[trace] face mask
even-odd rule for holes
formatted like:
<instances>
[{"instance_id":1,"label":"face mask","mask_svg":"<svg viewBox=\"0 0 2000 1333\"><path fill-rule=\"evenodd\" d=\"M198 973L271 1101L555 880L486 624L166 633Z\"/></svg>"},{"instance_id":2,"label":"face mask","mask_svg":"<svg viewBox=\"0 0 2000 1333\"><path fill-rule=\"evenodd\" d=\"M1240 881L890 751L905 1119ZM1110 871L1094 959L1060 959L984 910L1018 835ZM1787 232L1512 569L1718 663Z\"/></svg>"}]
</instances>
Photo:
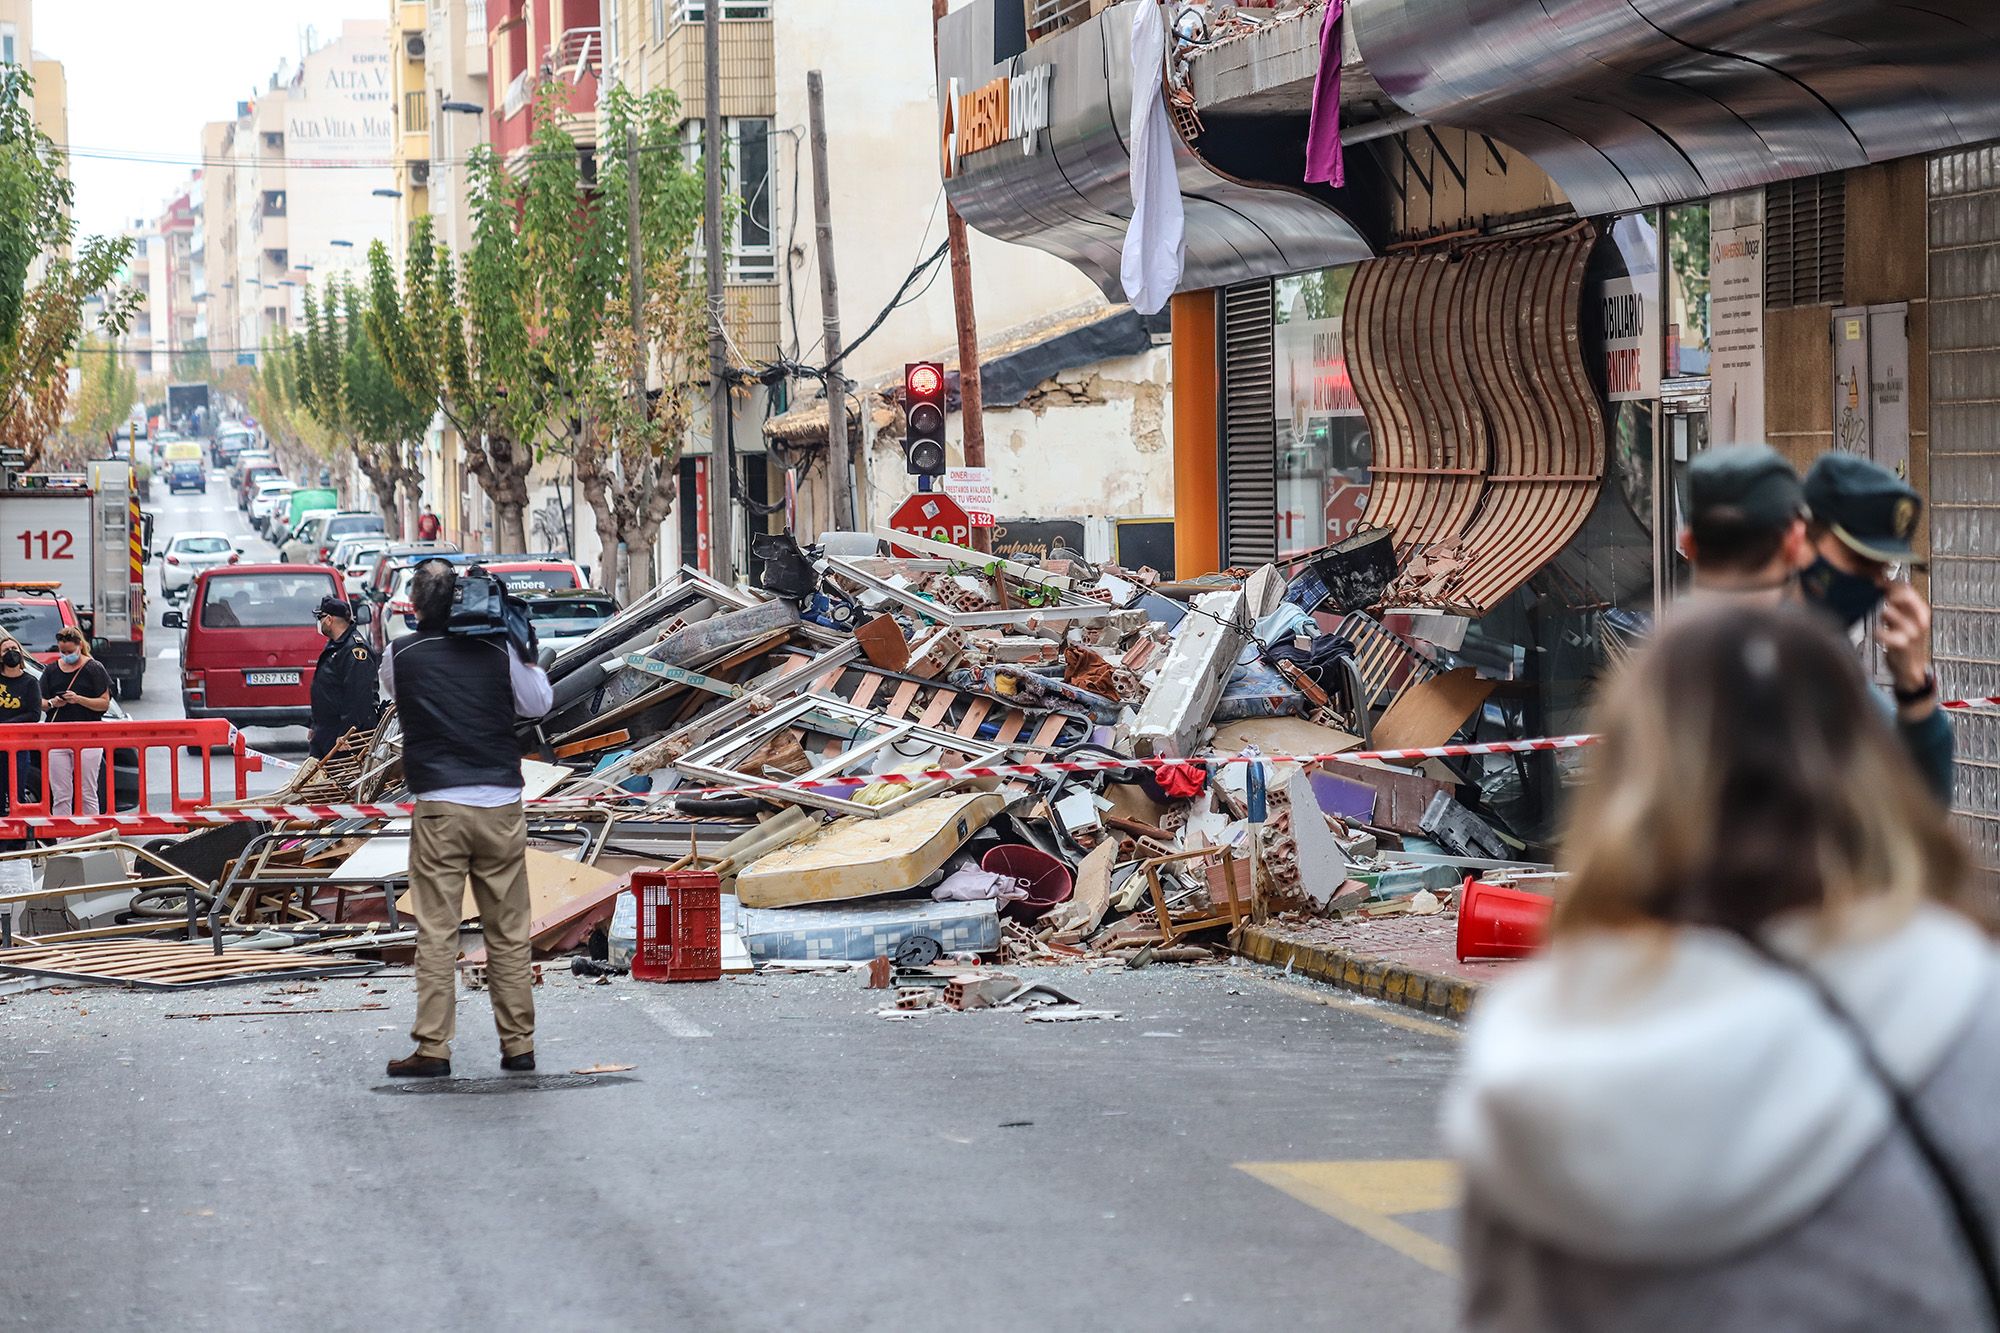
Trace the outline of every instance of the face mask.
<instances>
[{"instance_id":1,"label":"face mask","mask_svg":"<svg viewBox=\"0 0 2000 1333\"><path fill-rule=\"evenodd\" d=\"M1886 591L1872 579L1839 570L1822 555L1800 575L1801 590L1805 600L1833 617L1843 629L1851 629L1873 612L1883 599Z\"/></svg>"},{"instance_id":2,"label":"face mask","mask_svg":"<svg viewBox=\"0 0 2000 1333\"><path fill-rule=\"evenodd\" d=\"M59 660L64 667L73 669L80 664L82 657L81 652L65 652L60 655Z\"/></svg>"},{"instance_id":3,"label":"face mask","mask_svg":"<svg viewBox=\"0 0 2000 1333\"><path fill-rule=\"evenodd\" d=\"M0 665L9 668L21 667L24 661L22 653L17 649L9 648L0 652Z\"/></svg>"}]
</instances>

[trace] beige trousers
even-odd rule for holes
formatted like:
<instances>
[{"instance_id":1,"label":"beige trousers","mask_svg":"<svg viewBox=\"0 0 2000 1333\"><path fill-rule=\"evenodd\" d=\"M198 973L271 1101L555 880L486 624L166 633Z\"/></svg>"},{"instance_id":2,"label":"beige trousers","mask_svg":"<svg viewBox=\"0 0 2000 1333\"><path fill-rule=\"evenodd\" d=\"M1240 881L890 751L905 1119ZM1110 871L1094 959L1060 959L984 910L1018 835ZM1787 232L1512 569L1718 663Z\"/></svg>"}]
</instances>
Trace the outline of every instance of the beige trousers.
<instances>
[{"instance_id":1,"label":"beige trousers","mask_svg":"<svg viewBox=\"0 0 2000 1333\"><path fill-rule=\"evenodd\" d=\"M503 1057L534 1050L534 1012L530 966L531 908L525 858L525 821L520 803L489 809L421 799L416 803L409 860L412 907L417 920L417 1014L411 1033L422 1056L448 1059L455 1030L456 965L465 891L469 885L480 918L487 950L488 987Z\"/></svg>"}]
</instances>

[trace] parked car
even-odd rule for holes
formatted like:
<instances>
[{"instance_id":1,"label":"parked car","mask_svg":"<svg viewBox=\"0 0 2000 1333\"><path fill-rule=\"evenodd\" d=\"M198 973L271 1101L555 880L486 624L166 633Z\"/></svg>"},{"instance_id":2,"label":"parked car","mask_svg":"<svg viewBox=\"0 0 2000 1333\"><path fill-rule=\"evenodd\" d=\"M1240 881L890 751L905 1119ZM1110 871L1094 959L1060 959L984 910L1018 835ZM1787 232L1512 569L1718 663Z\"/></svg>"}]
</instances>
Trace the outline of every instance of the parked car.
<instances>
[{"instance_id":1,"label":"parked car","mask_svg":"<svg viewBox=\"0 0 2000 1333\"><path fill-rule=\"evenodd\" d=\"M254 447L254 432L239 423L225 423L218 431L211 444L211 458L216 469L230 468L240 454Z\"/></svg>"},{"instance_id":2,"label":"parked car","mask_svg":"<svg viewBox=\"0 0 2000 1333\"><path fill-rule=\"evenodd\" d=\"M230 478L232 485L241 485L248 470L256 465L268 465L274 473L278 469L274 455L267 450L259 449L246 449L239 452L235 460L230 467Z\"/></svg>"},{"instance_id":3,"label":"parked car","mask_svg":"<svg viewBox=\"0 0 2000 1333\"><path fill-rule=\"evenodd\" d=\"M306 725L309 721L312 675L325 641L316 628L315 611L322 598L340 593L339 574L326 565L242 564L199 574L185 609L169 608L162 619L166 627L184 629L181 648L182 692L185 715L191 718L224 717L238 727ZM357 619L366 624L373 608L357 608Z\"/></svg>"},{"instance_id":4,"label":"parked car","mask_svg":"<svg viewBox=\"0 0 2000 1333\"><path fill-rule=\"evenodd\" d=\"M238 563L241 557L228 534L217 531L179 533L174 536L160 553L162 560L160 581L163 594L171 600L184 596L200 573L216 567Z\"/></svg>"},{"instance_id":5,"label":"parked car","mask_svg":"<svg viewBox=\"0 0 2000 1333\"><path fill-rule=\"evenodd\" d=\"M307 510L295 517L291 531L277 535L280 539L274 538L274 544L279 546L279 562L284 563L317 563L315 556L319 546L319 535L327 521L339 511L332 509Z\"/></svg>"},{"instance_id":6,"label":"parked car","mask_svg":"<svg viewBox=\"0 0 2000 1333\"><path fill-rule=\"evenodd\" d=\"M178 494L187 491L206 494L207 471L200 457L191 459L185 458L171 460L167 465L167 482L170 494Z\"/></svg>"},{"instance_id":7,"label":"parked car","mask_svg":"<svg viewBox=\"0 0 2000 1333\"><path fill-rule=\"evenodd\" d=\"M341 571L346 596L352 599L360 597L376 560L389 547L386 538L364 534L364 536L341 538L334 546L327 563Z\"/></svg>"},{"instance_id":8,"label":"parked car","mask_svg":"<svg viewBox=\"0 0 2000 1333\"><path fill-rule=\"evenodd\" d=\"M46 664L54 661L57 655L56 634L64 628L80 625L71 601L59 595L56 586L37 583L0 583L0 626L12 635L35 661Z\"/></svg>"},{"instance_id":9,"label":"parked car","mask_svg":"<svg viewBox=\"0 0 2000 1333\"><path fill-rule=\"evenodd\" d=\"M587 581L580 567L565 557L553 554L529 555L525 554L458 553L425 553L398 565L391 574L387 590L371 589L370 597L383 608L368 637L378 650L416 630L417 625L409 593L416 563L434 556L462 568L478 563L518 594L585 588Z\"/></svg>"},{"instance_id":10,"label":"parked car","mask_svg":"<svg viewBox=\"0 0 2000 1333\"><path fill-rule=\"evenodd\" d=\"M619 612L619 604L612 596L594 590L585 589L545 592L528 592L523 594L540 647L560 653L580 642Z\"/></svg>"},{"instance_id":11,"label":"parked car","mask_svg":"<svg viewBox=\"0 0 2000 1333\"><path fill-rule=\"evenodd\" d=\"M310 511L281 548L280 560L289 563L325 563L330 559L333 544L343 537L385 533L385 523L380 515L364 511ZM320 516L317 524L313 520L314 515Z\"/></svg>"},{"instance_id":12,"label":"parked car","mask_svg":"<svg viewBox=\"0 0 2000 1333\"><path fill-rule=\"evenodd\" d=\"M248 507L248 517L254 529L261 535L269 536L269 525L276 514L281 511L297 488L290 480L280 477L270 477L258 483L258 488Z\"/></svg>"},{"instance_id":13,"label":"parked car","mask_svg":"<svg viewBox=\"0 0 2000 1333\"><path fill-rule=\"evenodd\" d=\"M278 467L273 463L255 463L243 470L237 491L238 508L247 512L251 498L255 495L258 482L282 476Z\"/></svg>"}]
</instances>

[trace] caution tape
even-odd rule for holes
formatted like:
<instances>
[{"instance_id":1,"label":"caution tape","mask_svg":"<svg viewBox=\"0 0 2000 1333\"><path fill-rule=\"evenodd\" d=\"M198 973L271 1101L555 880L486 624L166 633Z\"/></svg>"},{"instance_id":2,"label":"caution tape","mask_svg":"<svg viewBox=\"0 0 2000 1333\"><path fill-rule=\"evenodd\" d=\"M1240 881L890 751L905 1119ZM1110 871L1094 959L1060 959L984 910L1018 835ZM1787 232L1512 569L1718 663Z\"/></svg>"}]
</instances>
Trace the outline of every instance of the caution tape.
<instances>
[{"instance_id":1,"label":"caution tape","mask_svg":"<svg viewBox=\"0 0 2000 1333\"><path fill-rule=\"evenodd\" d=\"M1189 764L1210 768L1253 764L1294 764L1302 766L1369 761L1407 762L1428 759L1560 751L1581 748L1600 739L1592 734L1519 740L1303 755L1237 755L1190 758L1100 758L983 765L832 777L809 780L792 779L677 790L670 794L677 797L712 797L786 791L822 791L878 785L913 785L981 778L1028 778L1081 773L1128 771L1135 768L1159 769ZM179 813L138 813L89 816L25 816L18 822L38 835L91 832L113 829L198 828L240 822L323 821L346 819L407 818L417 810L414 802L386 803L323 803L252 805ZM541 798L523 803L532 811L585 815L615 807L627 794L614 792L591 798Z\"/></svg>"}]
</instances>

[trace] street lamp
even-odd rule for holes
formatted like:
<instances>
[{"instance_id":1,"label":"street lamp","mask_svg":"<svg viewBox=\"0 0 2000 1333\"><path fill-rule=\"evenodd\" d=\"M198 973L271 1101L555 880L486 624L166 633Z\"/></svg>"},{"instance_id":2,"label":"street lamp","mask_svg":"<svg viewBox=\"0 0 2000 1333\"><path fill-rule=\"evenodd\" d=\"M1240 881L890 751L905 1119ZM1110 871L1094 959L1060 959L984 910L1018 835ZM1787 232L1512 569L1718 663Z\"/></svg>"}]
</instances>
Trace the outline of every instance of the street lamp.
<instances>
[{"instance_id":1,"label":"street lamp","mask_svg":"<svg viewBox=\"0 0 2000 1333\"><path fill-rule=\"evenodd\" d=\"M440 109L445 112L478 115L485 115L488 109L476 103L459 100L445 100L440 105Z\"/></svg>"},{"instance_id":2,"label":"street lamp","mask_svg":"<svg viewBox=\"0 0 2000 1333\"><path fill-rule=\"evenodd\" d=\"M401 198L403 192L397 189L386 187L377 187L372 191L373 197L386 198Z\"/></svg>"},{"instance_id":3,"label":"street lamp","mask_svg":"<svg viewBox=\"0 0 2000 1333\"><path fill-rule=\"evenodd\" d=\"M332 239L328 243L334 247L350 249L354 248L354 244L351 240L341 239Z\"/></svg>"}]
</instances>

